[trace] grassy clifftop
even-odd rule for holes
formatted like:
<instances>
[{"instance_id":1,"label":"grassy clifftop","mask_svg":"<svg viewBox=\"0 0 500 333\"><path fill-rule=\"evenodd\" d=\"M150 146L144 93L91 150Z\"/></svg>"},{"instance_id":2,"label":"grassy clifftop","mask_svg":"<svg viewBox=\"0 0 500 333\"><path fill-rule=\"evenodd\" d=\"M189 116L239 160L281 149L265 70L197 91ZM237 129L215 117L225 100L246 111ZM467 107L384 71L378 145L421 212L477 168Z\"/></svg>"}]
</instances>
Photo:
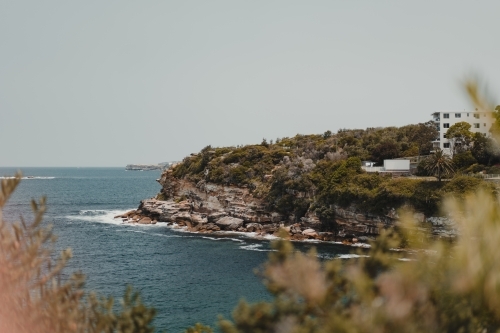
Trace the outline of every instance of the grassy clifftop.
<instances>
[{"instance_id":1,"label":"grassy clifftop","mask_svg":"<svg viewBox=\"0 0 500 333\"><path fill-rule=\"evenodd\" d=\"M366 212L377 214L385 214L392 208L397 208L402 205L409 205L428 215L437 214L440 200L446 193L460 195L484 186L493 192L493 187L480 180L462 176L445 183L431 182L415 179L402 178L394 179L390 176L363 172L361 168L361 160L369 159L381 163L384 159L429 154L432 147L431 140L437 135L433 124L426 123L401 127L371 128L364 130L341 130L335 134L328 131L321 135L296 135L295 137L278 139L274 142L265 140L261 144L234 147L214 148L208 145L198 153L187 157L173 169L173 176L197 182L202 180L218 184L248 187L256 197L264 198L269 208L297 219L303 217L308 211L316 213L326 227L334 220L333 205L344 207L354 205Z\"/></svg>"}]
</instances>

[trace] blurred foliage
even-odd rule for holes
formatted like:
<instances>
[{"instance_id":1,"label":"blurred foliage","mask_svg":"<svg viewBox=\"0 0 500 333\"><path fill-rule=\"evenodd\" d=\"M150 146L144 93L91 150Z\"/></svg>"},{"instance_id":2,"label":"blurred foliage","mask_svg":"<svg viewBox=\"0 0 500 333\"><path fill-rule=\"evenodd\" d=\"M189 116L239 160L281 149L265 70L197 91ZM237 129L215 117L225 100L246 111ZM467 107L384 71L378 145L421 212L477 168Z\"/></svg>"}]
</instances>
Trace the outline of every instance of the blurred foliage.
<instances>
[{"instance_id":1,"label":"blurred foliage","mask_svg":"<svg viewBox=\"0 0 500 333\"><path fill-rule=\"evenodd\" d=\"M234 310L231 320L220 318L219 327L223 333L285 332L289 333L340 332L350 333L375 332L498 332L500 328L500 247L500 201L489 192L480 191L470 193L462 198L447 199L444 207L455 223L461 235L455 243L436 239L413 223L412 212L402 212L402 224L397 230L385 230L379 238L372 243L369 251L359 251L356 259L320 261L313 249L307 253L297 252L289 241L280 240L272 244L276 252L271 252L268 261L261 270L266 286L273 297L273 301L250 304L242 300ZM450 187L473 181L469 176L446 184ZM199 330L188 330L187 332L211 332Z\"/></svg>"},{"instance_id":2,"label":"blurred foliage","mask_svg":"<svg viewBox=\"0 0 500 333\"><path fill-rule=\"evenodd\" d=\"M147 333L155 331L151 324L156 311L143 305L138 294L129 287L120 303L122 308L117 313L113 298L100 297L94 293L86 294L84 290L84 276L80 273L73 274L67 281L62 281L61 273L72 253L69 249L62 252L57 262L52 259L52 245L55 240L50 228L41 227L43 215L45 211L45 199L39 202L31 201L34 219L30 224L23 220L13 223L4 220L2 216L3 207L20 181L20 174L12 179L3 179L1 183L0 204L0 332L56 333L60 332L105 333L119 332L124 333Z\"/></svg>"}]
</instances>

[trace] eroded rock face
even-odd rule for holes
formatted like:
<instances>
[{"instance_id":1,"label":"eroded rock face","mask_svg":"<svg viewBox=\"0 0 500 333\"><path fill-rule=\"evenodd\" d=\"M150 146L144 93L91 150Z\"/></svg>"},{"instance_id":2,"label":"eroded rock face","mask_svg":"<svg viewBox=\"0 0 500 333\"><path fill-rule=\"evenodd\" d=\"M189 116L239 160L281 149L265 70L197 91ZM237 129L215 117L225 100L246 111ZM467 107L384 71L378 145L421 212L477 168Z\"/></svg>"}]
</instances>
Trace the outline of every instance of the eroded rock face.
<instances>
[{"instance_id":1,"label":"eroded rock face","mask_svg":"<svg viewBox=\"0 0 500 333\"><path fill-rule=\"evenodd\" d=\"M382 230L398 224L399 218L396 209L390 209L385 216L370 214L357 210L355 206L347 207L332 206L335 213L336 232L323 232L321 222L314 212L309 211L299 220L293 215L286 217L278 213L267 210L263 200L254 197L248 188L218 185L201 181L196 184L186 180L179 180L172 176L172 170L166 170L158 181L162 186L161 194L166 200L149 199L143 200L137 210L129 212L116 216L126 222L146 224L161 222L170 222L187 227L192 231L209 233L221 230L233 231L252 232L259 234L277 234L281 228L289 234L291 239L300 240L311 238L322 240L333 240L337 237L342 237L351 241L367 241L379 235ZM440 237L456 237L456 232L453 228L453 222L446 218L427 218L421 213L416 212L413 216L414 220L422 225L432 226L432 233Z\"/></svg>"},{"instance_id":2,"label":"eroded rock face","mask_svg":"<svg viewBox=\"0 0 500 333\"><path fill-rule=\"evenodd\" d=\"M251 194L249 189L235 186L225 186L201 181L196 184L186 180L181 180L177 179L172 176L172 170L166 170L158 181L162 186L161 194L171 202L178 198L187 198L189 202L191 212L202 213L206 214L208 221L214 223L224 217L231 217L241 219L245 223L277 223L284 220L284 216L276 212L271 212L267 211L262 199L256 198Z\"/></svg>"}]
</instances>

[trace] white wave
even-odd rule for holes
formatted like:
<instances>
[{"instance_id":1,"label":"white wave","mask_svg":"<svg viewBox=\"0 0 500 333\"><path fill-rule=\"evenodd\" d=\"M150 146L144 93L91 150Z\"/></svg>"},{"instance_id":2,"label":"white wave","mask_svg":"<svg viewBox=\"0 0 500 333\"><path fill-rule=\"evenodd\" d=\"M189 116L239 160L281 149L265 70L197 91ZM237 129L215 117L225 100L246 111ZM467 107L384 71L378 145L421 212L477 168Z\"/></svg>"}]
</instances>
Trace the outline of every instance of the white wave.
<instances>
[{"instance_id":1,"label":"white wave","mask_svg":"<svg viewBox=\"0 0 500 333\"><path fill-rule=\"evenodd\" d=\"M54 179L57 177L41 176L25 176L20 179L24 180L41 179ZM2 176L0 179L13 179L16 177L10 176Z\"/></svg>"},{"instance_id":2,"label":"white wave","mask_svg":"<svg viewBox=\"0 0 500 333\"><path fill-rule=\"evenodd\" d=\"M243 245L238 248L251 251L268 252L275 251L277 250L269 249L262 249L262 244L252 244L248 245Z\"/></svg>"},{"instance_id":3,"label":"white wave","mask_svg":"<svg viewBox=\"0 0 500 333\"><path fill-rule=\"evenodd\" d=\"M217 241L224 240L230 240L236 242L240 242L244 243L244 241L240 239L224 237L215 237L205 236L201 236L201 238L213 240Z\"/></svg>"},{"instance_id":4,"label":"white wave","mask_svg":"<svg viewBox=\"0 0 500 333\"><path fill-rule=\"evenodd\" d=\"M349 254L340 254L342 255L338 255L334 258L341 259L350 259L355 258L368 257L370 257L365 255Z\"/></svg>"},{"instance_id":5,"label":"white wave","mask_svg":"<svg viewBox=\"0 0 500 333\"><path fill-rule=\"evenodd\" d=\"M325 242L327 243L331 243L341 245L355 247L367 248L371 248L371 245L369 244L363 243L345 244L341 242L335 241L333 242Z\"/></svg>"},{"instance_id":6,"label":"white wave","mask_svg":"<svg viewBox=\"0 0 500 333\"><path fill-rule=\"evenodd\" d=\"M124 212L132 210L133 209L121 210L80 210L77 215L73 215L65 216L65 218L72 220L77 220L100 223L119 225L125 225L145 227L155 227L160 226L157 224L150 224L146 225L142 224L123 222L121 218L114 218L115 216L123 214Z\"/></svg>"}]
</instances>

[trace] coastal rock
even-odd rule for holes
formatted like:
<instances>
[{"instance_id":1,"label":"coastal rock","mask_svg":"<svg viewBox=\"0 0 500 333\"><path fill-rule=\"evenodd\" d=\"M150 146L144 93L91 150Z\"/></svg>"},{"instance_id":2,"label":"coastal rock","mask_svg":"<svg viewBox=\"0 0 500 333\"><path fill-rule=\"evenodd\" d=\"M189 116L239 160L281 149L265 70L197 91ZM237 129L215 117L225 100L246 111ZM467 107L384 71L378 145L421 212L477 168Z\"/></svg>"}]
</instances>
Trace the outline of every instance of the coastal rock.
<instances>
[{"instance_id":1,"label":"coastal rock","mask_svg":"<svg viewBox=\"0 0 500 333\"><path fill-rule=\"evenodd\" d=\"M271 223L273 224L268 224L262 225L262 232L269 234L271 234L276 233L279 229L279 225L275 223Z\"/></svg>"},{"instance_id":2,"label":"coastal rock","mask_svg":"<svg viewBox=\"0 0 500 333\"><path fill-rule=\"evenodd\" d=\"M298 224L294 224L290 226L290 232L293 234L302 234L302 228L301 230L300 224L296 223Z\"/></svg>"},{"instance_id":3,"label":"coastal rock","mask_svg":"<svg viewBox=\"0 0 500 333\"><path fill-rule=\"evenodd\" d=\"M243 225L243 220L241 219L227 216L218 220L215 224L224 230L236 230Z\"/></svg>"},{"instance_id":4,"label":"coastal rock","mask_svg":"<svg viewBox=\"0 0 500 333\"><path fill-rule=\"evenodd\" d=\"M276 234L281 226L294 240L313 238L324 240L332 240L344 237L351 242L353 238L357 238L361 243L373 239L385 229L398 225L399 217L395 209L389 209L386 214L371 214L360 210L355 206L342 207L335 205L331 205L334 215L328 226L323 224L313 210L307 211L304 217L292 215L284 216L277 212L270 210L264 199L254 196L249 187L241 187L210 183L205 180L201 180L196 183L186 179L178 179L173 176L171 168L163 172L158 181L162 187L159 197L163 200L151 199L143 200L137 210L133 210L117 216L127 222L137 223L144 217L149 217L152 221L165 222L188 226L189 230L201 232L215 232L221 230L244 230L264 234ZM433 235L440 237L453 238L457 234L453 223L450 219L441 217L427 218L421 213L417 212L413 214L413 219L424 227L430 227ZM330 226L336 226L336 234L319 232Z\"/></svg>"},{"instance_id":5,"label":"coastal rock","mask_svg":"<svg viewBox=\"0 0 500 333\"><path fill-rule=\"evenodd\" d=\"M177 213L172 216L173 221L179 224L181 222L191 222L191 214L188 213L190 212L182 211Z\"/></svg>"},{"instance_id":6,"label":"coastal rock","mask_svg":"<svg viewBox=\"0 0 500 333\"><path fill-rule=\"evenodd\" d=\"M318 237L318 233L313 229L307 229L302 232L302 235L306 236L310 238L314 238Z\"/></svg>"},{"instance_id":7,"label":"coastal rock","mask_svg":"<svg viewBox=\"0 0 500 333\"><path fill-rule=\"evenodd\" d=\"M195 225L208 223L208 219L207 218L202 216L203 215L195 214L191 214L191 222Z\"/></svg>"},{"instance_id":8,"label":"coastal rock","mask_svg":"<svg viewBox=\"0 0 500 333\"><path fill-rule=\"evenodd\" d=\"M205 228L208 231L220 231L221 229L220 227L213 223L208 223Z\"/></svg>"},{"instance_id":9,"label":"coastal rock","mask_svg":"<svg viewBox=\"0 0 500 333\"><path fill-rule=\"evenodd\" d=\"M151 218L147 217L143 217L137 222L140 224L151 224L152 221Z\"/></svg>"},{"instance_id":10,"label":"coastal rock","mask_svg":"<svg viewBox=\"0 0 500 333\"><path fill-rule=\"evenodd\" d=\"M212 213L208 215L208 221L210 222L214 222L214 223L218 220L228 215L223 211L218 211L213 213Z\"/></svg>"},{"instance_id":11,"label":"coastal rock","mask_svg":"<svg viewBox=\"0 0 500 333\"><path fill-rule=\"evenodd\" d=\"M252 232L256 232L262 230L262 225L258 223L248 223L246 226L247 231Z\"/></svg>"}]
</instances>

